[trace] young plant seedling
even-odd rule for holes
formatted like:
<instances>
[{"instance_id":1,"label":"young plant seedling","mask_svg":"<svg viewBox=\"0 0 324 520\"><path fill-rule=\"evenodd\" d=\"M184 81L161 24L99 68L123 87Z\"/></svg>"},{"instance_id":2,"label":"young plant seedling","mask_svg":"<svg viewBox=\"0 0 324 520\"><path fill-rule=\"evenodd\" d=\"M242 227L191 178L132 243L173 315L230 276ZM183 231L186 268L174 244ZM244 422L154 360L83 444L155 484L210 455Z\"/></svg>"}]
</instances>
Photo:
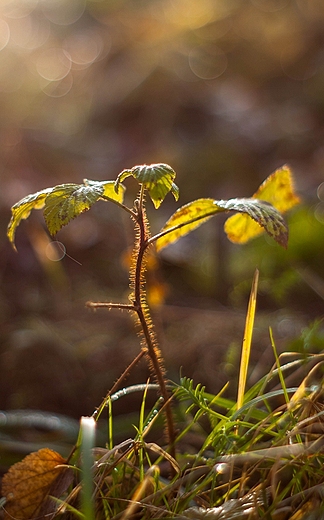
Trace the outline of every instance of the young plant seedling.
<instances>
[{"instance_id":1,"label":"young plant seedling","mask_svg":"<svg viewBox=\"0 0 324 520\"><path fill-rule=\"evenodd\" d=\"M163 356L158 345L146 298L145 283L146 258L149 247L155 244L157 251L161 250L196 228L218 213L236 212L237 214L227 219L224 229L229 239L237 243L244 243L264 231L283 247L287 247L288 237L288 228L281 214L300 202L294 191L289 167L285 166L270 175L251 198L220 200L205 198L195 200L179 208L156 235L151 235L146 214L146 193L150 196L156 210L170 191L177 201L180 191L174 181L177 173L167 164L138 165L122 171L115 181L96 181L84 179L83 184L62 184L27 196L12 206L12 216L8 227L7 236L15 249L15 232L22 219L28 218L31 210L44 208L44 216L47 227L51 235L55 235L60 229L82 213L90 209L95 202L102 200L116 204L129 214L135 225L135 236L130 275L130 294L128 303L111 303L89 302L88 306L94 308L103 307L125 309L133 314L140 326L141 336L141 352L130 366L135 365L139 358L145 355L149 362L150 369L159 386L164 405L170 454L175 457L175 430ZM133 176L139 184L138 194L131 207L124 204L125 187L122 183L128 176ZM98 413L106 403L107 398L98 409ZM117 388L115 384L107 397Z\"/></svg>"}]
</instances>

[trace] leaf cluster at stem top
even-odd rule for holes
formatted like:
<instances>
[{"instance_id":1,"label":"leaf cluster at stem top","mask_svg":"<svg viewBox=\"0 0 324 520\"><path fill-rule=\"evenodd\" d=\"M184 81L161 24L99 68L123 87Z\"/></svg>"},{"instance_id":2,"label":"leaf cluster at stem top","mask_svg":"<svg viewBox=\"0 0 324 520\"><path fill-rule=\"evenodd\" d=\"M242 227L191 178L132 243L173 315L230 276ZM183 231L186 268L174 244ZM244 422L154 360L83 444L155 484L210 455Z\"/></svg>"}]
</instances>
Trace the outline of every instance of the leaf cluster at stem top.
<instances>
[{"instance_id":1,"label":"leaf cluster at stem top","mask_svg":"<svg viewBox=\"0 0 324 520\"><path fill-rule=\"evenodd\" d=\"M219 212L235 212L238 213L227 220L224 228L230 240L237 243L244 243L265 231L282 246L287 247L288 237L288 228L281 214L300 202L294 191L291 171L288 166L284 166L268 177L251 198L233 199L227 200L199 199L182 206L173 214L159 233L150 238L150 243L155 242L158 250L162 249L196 228ZM179 190L174 181L176 173L168 164L160 164L142 165L124 170L118 175L116 181L99 181L85 180L83 184L63 184L26 196L12 207L12 215L8 228L7 235L11 243L14 244L16 230L22 219L28 218L31 210L44 208L44 217L50 233L54 235L64 226L82 213L90 209L95 202L102 200L113 202L134 216L134 211L123 204L125 188L121 182L131 175L137 180L141 187L140 193L148 192L156 210L170 191L178 201ZM143 204L143 196L139 204Z\"/></svg>"}]
</instances>

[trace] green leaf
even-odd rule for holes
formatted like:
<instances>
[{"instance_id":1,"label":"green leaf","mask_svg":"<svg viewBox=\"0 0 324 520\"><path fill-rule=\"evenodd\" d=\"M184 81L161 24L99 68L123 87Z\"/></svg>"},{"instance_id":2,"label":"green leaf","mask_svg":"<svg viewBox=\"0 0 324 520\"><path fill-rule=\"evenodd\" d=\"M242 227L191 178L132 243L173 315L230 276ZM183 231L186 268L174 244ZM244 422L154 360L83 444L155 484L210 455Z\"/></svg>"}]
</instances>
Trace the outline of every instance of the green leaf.
<instances>
[{"instance_id":1,"label":"green leaf","mask_svg":"<svg viewBox=\"0 0 324 520\"><path fill-rule=\"evenodd\" d=\"M103 189L103 191L99 198L108 198L121 204L123 203L124 197L125 188L121 183L121 191L117 193L115 189L115 181L95 181L87 179L84 179L83 183L87 186L93 187L95 189Z\"/></svg>"},{"instance_id":2,"label":"green leaf","mask_svg":"<svg viewBox=\"0 0 324 520\"><path fill-rule=\"evenodd\" d=\"M92 205L98 200L103 191L102 188L95 186L85 186L74 184L63 184L53 188L51 192L46 198L44 212L44 217L49 231L51 235L55 235L60 229L83 212L89 210Z\"/></svg>"},{"instance_id":3,"label":"green leaf","mask_svg":"<svg viewBox=\"0 0 324 520\"><path fill-rule=\"evenodd\" d=\"M44 217L49 231L53 236L65 225L82 213L90 209L93 204L99 199L105 196L120 202L123 197L123 191L116 193L114 189L114 181L105 181L101 182L95 181L85 180L83 185L69 184L65 184L54 187L51 192L46 198L44 212Z\"/></svg>"},{"instance_id":4,"label":"green leaf","mask_svg":"<svg viewBox=\"0 0 324 520\"><path fill-rule=\"evenodd\" d=\"M159 163L161 164L142 165L133 167L132 169L122 171L118 176L116 180L115 187L116 192L118 193L120 183L129 176L133 176L148 191L156 210L163 201L166 195L171 191L175 199L178 200L179 196L179 190L176 184L173 182L176 175L175 171L167 164Z\"/></svg>"},{"instance_id":5,"label":"green leaf","mask_svg":"<svg viewBox=\"0 0 324 520\"><path fill-rule=\"evenodd\" d=\"M251 221L253 219L258 227L263 227L268 234L281 245L286 247L288 239L288 228L280 213L269 203L255 199L231 199L227 201L222 200L204 199L198 199L178 209L171 217L161 231L156 242L156 246L158 251L178 240L181 237L192 231L217 213L221 212L234 211L245 214L246 220ZM244 229L240 230L243 234Z\"/></svg>"},{"instance_id":6,"label":"green leaf","mask_svg":"<svg viewBox=\"0 0 324 520\"><path fill-rule=\"evenodd\" d=\"M40 209L45 206L44 211L45 220L50 233L54 235L65 225L81 213L88 210L99 199L107 200L109 199L121 204L123 200L125 187L121 185L121 189L117 194L114 188L114 181L94 181L85 179L83 184L65 184L59 185L53 188L48 188L34 194L27 196L15 204L12 208L12 215L7 232L7 236L15 248L14 241L16 229L22 219L27 219L32 209Z\"/></svg>"},{"instance_id":7,"label":"green leaf","mask_svg":"<svg viewBox=\"0 0 324 520\"><path fill-rule=\"evenodd\" d=\"M50 192L53 188L48 188L41 191L28 195L12 206L11 210L12 214L7 230L7 236L12 245L16 250L14 242L16 230L22 219L27 219L29 216L32 209L40 209L44 206L46 197Z\"/></svg>"}]
</instances>

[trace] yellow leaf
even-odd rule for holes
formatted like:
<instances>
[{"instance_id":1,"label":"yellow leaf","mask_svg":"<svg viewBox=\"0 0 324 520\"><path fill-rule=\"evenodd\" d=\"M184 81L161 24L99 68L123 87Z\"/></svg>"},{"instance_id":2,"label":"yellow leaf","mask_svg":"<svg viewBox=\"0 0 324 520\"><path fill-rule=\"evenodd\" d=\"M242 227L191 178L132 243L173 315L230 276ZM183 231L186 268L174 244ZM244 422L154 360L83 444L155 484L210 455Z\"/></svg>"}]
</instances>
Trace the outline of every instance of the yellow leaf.
<instances>
[{"instance_id":1,"label":"yellow leaf","mask_svg":"<svg viewBox=\"0 0 324 520\"><path fill-rule=\"evenodd\" d=\"M84 179L84 183L80 185L70 183L57 186L52 188L48 188L33 194L28 195L15 204L12 208L12 216L7 231L7 236L15 249L14 241L16 229L22 220L28 218L32 209L42 209L45 205L44 214L45 220L49 230L52 235L56 234L61 228L82 213L90 209L93 204L98 200L111 200L122 205L125 188L121 183L121 188L117 194L114 188L114 181L95 181Z\"/></svg>"},{"instance_id":2,"label":"yellow leaf","mask_svg":"<svg viewBox=\"0 0 324 520\"><path fill-rule=\"evenodd\" d=\"M292 174L289 167L286 165L277 170L266 179L251 198L265 201L273 205L280 213L284 213L299 203L300 201L294 190ZM228 237L232 242L239 243L244 243L262 233L265 229L253 220L246 214L239 213L231 217L225 222L224 229ZM270 234L275 237L278 234L276 229L271 230L271 220L268 224L270 230Z\"/></svg>"},{"instance_id":3,"label":"yellow leaf","mask_svg":"<svg viewBox=\"0 0 324 520\"><path fill-rule=\"evenodd\" d=\"M187 204L178 209L170 218L162 229L161 232L161 236L157 239L156 244L157 251L161 251L162 249L175 242L181 237L187 234L195 229L212 217L216 212L224 210L215 206L215 202L213 199L201 198Z\"/></svg>"},{"instance_id":4,"label":"yellow leaf","mask_svg":"<svg viewBox=\"0 0 324 520\"><path fill-rule=\"evenodd\" d=\"M2 495L6 498L5 509L7 519L28 520L39 518L43 518L47 515L54 512L56 507L55 502L50 499L49 495L55 496L59 497L67 488L71 482L72 474L70 469L63 466L67 463L58 453L47 448L44 448L27 456L20 462L14 464L4 476L2 480Z\"/></svg>"},{"instance_id":5,"label":"yellow leaf","mask_svg":"<svg viewBox=\"0 0 324 520\"><path fill-rule=\"evenodd\" d=\"M12 212L12 216L7 229L7 235L10 241L14 248L15 248L14 242L16 229L20 223L22 219L27 219L31 213L32 209L40 209L44 206L46 197L52 190L52 188L48 188L43 190L25 197L21 200L12 206L11 210Z\"/></svg>"},{"instance_id":6,"label":"yellow leaf","mask_svg":"<svg viewBox=\"0 0 324 520\"><path fill-rule=\"evenodd\" d=\"M117 194L115 187L115 181L95 181L87 179L84 179L84 184L91 187L95 189L103 190L103 191L100 197L103 198L108 198L114 201L118 202L122 204L124 199L125 188L123 184L119 184L120 189Z\"/></svg>"},{"instance_id":7,"label":"yellow leaf","mask_svg":"<svg viewBox=\"0 0 324 520\"><path fill-rule=\"evenodd\" d=\"M299 197L295 194L294 190L292 173L289 167L286 165L278 169L267 178L260 186L252 198L255 198L269 202L279 211L283 213L290 209L300 202Z\"/></svg>"},{"instance_id":8,"label":"yellow leaf","mask_svg":"<svg viewBox=\"0 0 324 520\"><path fill-rule=\"evenodd\" d=\"M222 212L234 211L246 215L246 220L242 220L245 226L245 222L255 221L257 228L262 227L275 240L284 247L287 247L288 235L288 228L280 212L271 203L254 198L236 199L226 200L198 199L178 209L170 218L159 234L154 237L158 251L178 240L181 237L192 231L217 213ZM243 235L246 227L237 228Z\"/></svg>"}]
</instances>

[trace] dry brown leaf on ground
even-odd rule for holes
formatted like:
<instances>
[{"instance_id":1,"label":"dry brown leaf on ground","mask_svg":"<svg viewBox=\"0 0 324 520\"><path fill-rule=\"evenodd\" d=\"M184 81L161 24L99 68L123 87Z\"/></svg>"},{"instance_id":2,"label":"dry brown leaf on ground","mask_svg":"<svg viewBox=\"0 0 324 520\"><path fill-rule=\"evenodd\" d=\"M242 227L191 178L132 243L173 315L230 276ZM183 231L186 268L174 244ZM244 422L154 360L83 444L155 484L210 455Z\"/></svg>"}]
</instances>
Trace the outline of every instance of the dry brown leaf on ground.
<instances>
[{"instance_id":1,"label":"dry brown leaf on ground","mask_svg":"<svg viewBox=\"0 0 324 520\"><path fill-rule=\"evenodd\" d=\"M5 518L14 518L18 520L31 520L35 518L41 519L55 511L57 507L55 501L51 499L51 496L60 497L71 483L73 476L72 470L66 466L66 461L62 456L55 451L45 448L26 456L21 462L14 464L4 476L2 482L2 495L7 499L4 507L6 513Z\"/></svg>"}]
</instances>

